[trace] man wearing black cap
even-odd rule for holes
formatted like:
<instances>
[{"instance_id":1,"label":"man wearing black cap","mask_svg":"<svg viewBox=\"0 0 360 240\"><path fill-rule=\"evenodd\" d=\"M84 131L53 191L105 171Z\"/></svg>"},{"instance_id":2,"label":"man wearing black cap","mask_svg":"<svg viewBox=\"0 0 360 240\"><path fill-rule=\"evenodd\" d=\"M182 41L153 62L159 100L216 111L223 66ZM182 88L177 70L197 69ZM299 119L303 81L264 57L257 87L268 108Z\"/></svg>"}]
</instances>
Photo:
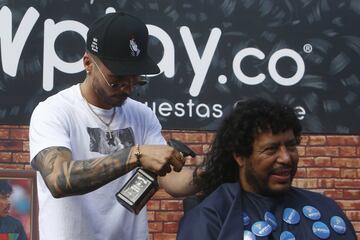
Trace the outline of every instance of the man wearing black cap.
<instances>
[{"instance_id":1,"label":"man wearing black cap","mask_svg":"<svg viewBox=\"0 0 360 240\"><path fill-rule=\"evenodd\" d=\"M38 177L40 239L62 240L77 239L96 240L147 239L147 220L145 208L137 216L128 211L119 204L114 195L132 175L134 169L140 166L161 176L158 181L166 191L173 195L183 195L191 193L195 188L191 185L192 173L188 170L180 171L184 164L184 157L175 149L167 145L161 134L161 127L154 113L143 104L129 98L135 86L146 83L139 75L159 73L159 68L147 54L148 32L145 24L135 17L122 13L111 13L99 19L90 27L87 37L87 49L82 60L87 74L83 82L64 90L40 103L33 112L30 125L30 156L32 167L41 173Z\"/></svg>"}]
</instances>

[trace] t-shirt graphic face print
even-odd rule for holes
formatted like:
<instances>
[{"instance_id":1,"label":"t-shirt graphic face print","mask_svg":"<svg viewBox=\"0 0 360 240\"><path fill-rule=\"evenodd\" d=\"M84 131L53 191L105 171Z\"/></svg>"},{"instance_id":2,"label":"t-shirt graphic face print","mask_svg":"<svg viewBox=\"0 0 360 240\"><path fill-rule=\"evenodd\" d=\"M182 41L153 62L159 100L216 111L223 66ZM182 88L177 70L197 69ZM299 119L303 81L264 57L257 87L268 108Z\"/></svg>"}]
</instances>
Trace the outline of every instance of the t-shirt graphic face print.
<instances>
[{"instance_id":1,"label":"t-shirt graphic face print","mask_svg":"<svg viewBox=\"0 0 360 240\"><path fill-rule=\"evenodd\" d=\"M99 128L90 128L86 128L90 138L90 143L89 150L92 152L97 152L103 154L110 154L114 152L134 145L134 134L132 128L128 128L115 130L111 131L111 133L105 131Z\"/></svg>"}]
</instances>

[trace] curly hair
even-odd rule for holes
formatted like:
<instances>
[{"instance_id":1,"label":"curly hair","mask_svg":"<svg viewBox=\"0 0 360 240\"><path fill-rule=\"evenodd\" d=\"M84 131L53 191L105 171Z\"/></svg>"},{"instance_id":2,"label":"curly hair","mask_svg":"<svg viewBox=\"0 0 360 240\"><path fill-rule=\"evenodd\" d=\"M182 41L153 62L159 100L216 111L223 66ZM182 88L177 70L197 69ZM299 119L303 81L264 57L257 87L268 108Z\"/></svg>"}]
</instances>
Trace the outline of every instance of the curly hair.
<instances>
[{"instance_id":1,"label":"curly hair","mask_svg":"<svg viewBox=\"0 0 360 240\"><path fill-rule=\"evenodd\" d=\"M0 194L4 195L11 194L13 192L13 188L12 187L7 180L5 180L1 179L0 182Z\"/></svg>"},{"instance_id":2,"label":"curly hair","mask_svg":"<svg viewBox=\"0 0 360 240\"><path fill-rule=\"evenodd\" d=\"M300 122L297 117L293 108L287 105L268 101L263 99L252 99L246 101L238 102L232 111L223 121L219 128L207 154L206 158L200 167L203 171L200 175L194 177L194 181L200 188L205 197L223 183L230 182L235 182L239 180L239 168L233 157L233 153L244 157L248 157L252 154L254 141L257 135L261 132L271 131L274 135L292 129L298 144L300 143L300 137L302 129Z\"/></svg>"}]
</instances>

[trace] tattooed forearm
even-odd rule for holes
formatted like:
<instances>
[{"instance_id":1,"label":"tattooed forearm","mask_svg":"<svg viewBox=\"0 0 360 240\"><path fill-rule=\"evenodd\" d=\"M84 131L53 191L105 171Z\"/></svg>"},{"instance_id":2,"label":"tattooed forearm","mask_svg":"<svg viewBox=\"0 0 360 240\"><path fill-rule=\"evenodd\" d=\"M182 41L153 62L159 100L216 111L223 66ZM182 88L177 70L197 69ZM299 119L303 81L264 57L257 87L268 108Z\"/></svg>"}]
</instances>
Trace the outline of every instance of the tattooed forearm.
<instances>
[{"instance_id":1,"label":"tattooed forearm","mask_svg":"<svg viewBox=\"0 0 360 240\"><path fill-rule=\"evenodd\" d=\"M72 161L71 152L69 149L62 147L51 147L40 152L33 160L33 167L40 172L49 189L54 197L61 197L82 194L92 191L121 176L128 172L136 166L129 163L129 158L130 148L124 149L111 155L104 157L88 160L82 160Z\"/></svg>"}]
</instances>

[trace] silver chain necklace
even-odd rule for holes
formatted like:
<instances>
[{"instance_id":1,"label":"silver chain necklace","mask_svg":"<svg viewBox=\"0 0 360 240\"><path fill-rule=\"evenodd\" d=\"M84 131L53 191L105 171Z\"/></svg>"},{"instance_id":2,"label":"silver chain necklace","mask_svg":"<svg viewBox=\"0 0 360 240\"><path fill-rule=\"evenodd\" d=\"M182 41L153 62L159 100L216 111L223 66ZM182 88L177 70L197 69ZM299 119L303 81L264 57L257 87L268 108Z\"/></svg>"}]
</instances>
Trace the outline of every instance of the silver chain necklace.
<instances>
[{"instance_id":1,"label":"silver chain necklace","mask_svg":"<svg viewBox=\"0 0 360 240\"><path fill-rule=\"evenodd\" d=\"M116 107L113 107L113 113L112 113L110 121L107 123L97 114L88 102L83 95L81 88L80 86L80 91L83 98L91 112L107 127L106 135L106 139L107 137L108 141L112 141L113 140L113 136L111 131L110 126L114 119L116 111Z\"/></svg>"}]
</instances>

